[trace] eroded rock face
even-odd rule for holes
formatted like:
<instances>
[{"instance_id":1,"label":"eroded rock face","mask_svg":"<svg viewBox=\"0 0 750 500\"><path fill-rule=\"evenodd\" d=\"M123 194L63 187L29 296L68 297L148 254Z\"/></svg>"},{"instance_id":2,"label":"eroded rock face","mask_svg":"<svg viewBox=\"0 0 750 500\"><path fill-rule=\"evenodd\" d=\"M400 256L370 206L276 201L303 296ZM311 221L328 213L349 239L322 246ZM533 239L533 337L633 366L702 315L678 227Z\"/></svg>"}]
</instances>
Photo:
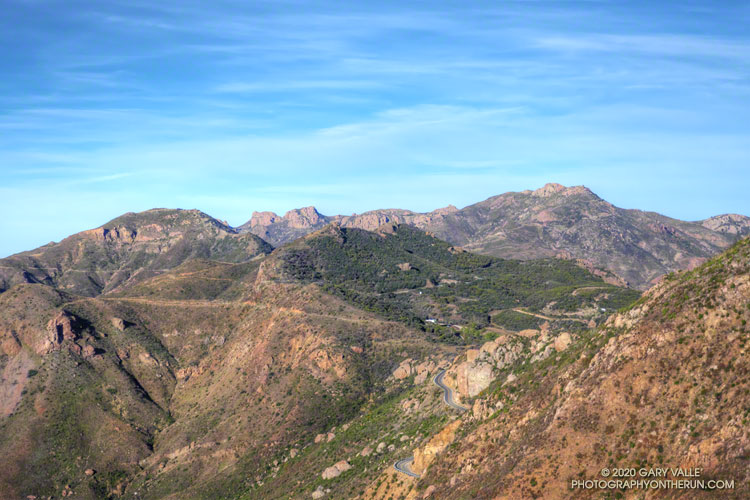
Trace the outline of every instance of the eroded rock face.
<instances>
[{"instance_id":1,"label":"eroded rock face","mask_svg":"<svg viewBox=\"0 0 750 500\"><path fill-rule=\"evenodd\" d=\"M251 226L266 226L275 223L279 218L279 216L273 212L267 211L259 212L256 211L252 213L249 223Z\"/></svg>"},{"instance_id":2,"label":"eroded rock face","mask_svg":"<svg viewBox=\"0 0 750 500\"><path fill-rule=\"evenodd\" d=\"M427 443L424 447L414 450L414 461L411 469L418 474L422 474L427 468L444 449L454 441L456 431L461 424L461 420L455 420L444 428Z\"/></svg>"},{"instance_id":3,"label":"eroded rock face","mask_svg":"<svg viewBox=\"0 0 750 500\"><path fill-rule=\"evenodd\" d=\"M717 232L741 236L747 236L750 232L750 217L737 214L725 214L723 215L715 216L702 221L702 226Z\"/></svg>"},{"instance_id":4,"label":"eroded rock face","mask_svg":"<svg viewBox=\"0 0 750 500\"><path fill-rule=\"evenodd\" d=\"M471 397L478 395L483 390L488 387L494 379L493 373L494 365L486 361L475 361L462 363L457 370L457 383L459 392L463 395Z\"/></svg>"},{"instance_id":5,"label":"eroded rock face","mask_svg":"<svg viewBox=\"0 0 750 500\"><path fill-rule=\"evenodd\" d=\"M477 395L491 384L495 377L495 373L516 361L522 352L522 345L518 342L514 342L507 337L501 336L494 340L486 343L479 349L471 349L466 352L466 360L453 367L449 371L455 381L455 389L460 397L472 397Z\"/></svg>"},{"instance_id":6,"label":"eroded rock face","mask_svg":"<svg viewBox=\"0 0 750 500\"><path fill-rule=\"evenodd\" d=\"M47 328L49 340L54 344L58 345L62 344L63 340L74 340L78 338L77 333L73 331L73 323L74 317L65 311L61 311L57 316L48 322Z\"/></svg>"},{"instance_id":7,"label":"eroded rock face","mask_svg":"<svg viewBox=\"0 0 750 500\"><path fill-rule=\"evenodd\" d=\"M414 375L415 377L414 381L416 385L423 383L430 374L435 372L438 364L433 360L429 359L418 363L411 359L406 359L400 363L398 367L393 371L392 376L397 380L402 380Z\"/></svg>"},{"instance_id":8,"label":"eroded rock face","mask_svg":"<svg viewBox=\"0 0 750 500\"><path fill-rule=\"evenodd\" d=\"M313 205L299 209L295 209L290 211L285 214L284 218L288 221L290 226L294 228L304 228L315 227L321 223L326 223L325 217L320 214Z\"/></svg>"}]
</instances>

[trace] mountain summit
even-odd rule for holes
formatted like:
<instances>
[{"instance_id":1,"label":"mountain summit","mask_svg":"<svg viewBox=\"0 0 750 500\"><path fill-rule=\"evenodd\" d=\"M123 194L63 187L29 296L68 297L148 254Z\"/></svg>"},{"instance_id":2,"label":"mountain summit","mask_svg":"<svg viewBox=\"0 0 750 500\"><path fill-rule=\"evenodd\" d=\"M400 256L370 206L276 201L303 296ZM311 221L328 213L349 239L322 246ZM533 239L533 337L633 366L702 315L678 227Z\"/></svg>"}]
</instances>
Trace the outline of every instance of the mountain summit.
<instances>
[{"instance_id":1,"label":"mountain summit","mask_svg":"<svg viewBox=\"0 0 750 500\"><path fill-rule=\"evenodd\" d=\"M85 296L94 296L111 291L125 284L146 279L194 258L207 258L232 262L242 262L270 252L272 247L254 234L242 233L198 210L163 209L159 208L137 213L127 213L97 228L77 233L57 243L52 243L35 250L21 253L0 260L0 292L18 283L42 283Z\"/></svg>"}]
</instances>

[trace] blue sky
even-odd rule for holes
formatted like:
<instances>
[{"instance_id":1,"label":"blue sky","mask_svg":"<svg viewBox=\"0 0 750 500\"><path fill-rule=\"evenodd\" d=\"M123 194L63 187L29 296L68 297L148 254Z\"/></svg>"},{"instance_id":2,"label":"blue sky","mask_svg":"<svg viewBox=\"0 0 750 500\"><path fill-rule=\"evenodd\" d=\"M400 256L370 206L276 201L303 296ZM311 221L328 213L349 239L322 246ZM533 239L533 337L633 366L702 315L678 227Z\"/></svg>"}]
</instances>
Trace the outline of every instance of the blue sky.
<instances>
[{"instance_id":1,"label":"blue sky","mask_svg":"<svg viewBox=\"0 0 750 500\"><path fill-rule=\"evenodd\" d=\"M587 186L617 206L652 210L691 221L726 212L750 212L750 2L588 1L426 1L398 2L230 1L4 0L0 30L0 256L32 248L103 223L121 213L157 207L197 208L239 226L256 210L284 211L313 203L326 215L395 207L426 211L450 204L461 207L507 191L539 187L547 182Z\"/></svg>"}]
</instances>

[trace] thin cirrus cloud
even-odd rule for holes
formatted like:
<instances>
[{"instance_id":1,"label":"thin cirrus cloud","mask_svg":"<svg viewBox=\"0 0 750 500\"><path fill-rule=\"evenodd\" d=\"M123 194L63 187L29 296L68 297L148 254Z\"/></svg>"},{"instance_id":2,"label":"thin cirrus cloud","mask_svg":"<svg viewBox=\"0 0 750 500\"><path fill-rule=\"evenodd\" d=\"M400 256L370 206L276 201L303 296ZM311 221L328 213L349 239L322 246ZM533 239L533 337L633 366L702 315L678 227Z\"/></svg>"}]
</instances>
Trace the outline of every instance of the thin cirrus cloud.
<instances>
[{"instance_id":1,"label":"thin cirrus cloud","mask_svg":"<svg viewBox=\"0 0 750 500\"><path fill-rule=\"evenodd\" d=\"M301 81L254 82L232 82L219 85L215 88L216 92L223 93L241 93L264 92L318 89L371 89L382 85L375 81L351 80L303 80Z\"/></svg>"},{"instance_id":2,"label":"thin cirrus cloud","mask_svg":"<svg viewBox=\"0 0 750 500\"><path fill-rule=\"evenodd\" d=\"M4 216L0 220L0 255L26 249L103 222L122 213L158 206L198 208L239 225L255 210L283 211L312 203L329 213L348 213L391 205L423 211L452 203L461 206L510 189L533 188L548 181L586 185L612 202L696 219L722 212L750 212L747 202L750 125L742 117L750 115L750 36L736 25L749 18L747 9L731 3L720 9L713 2L503 2L498 4L362 2L344 7L339 2L310 3L293 1L152 2L109 0L97 3L12 0L0 24L0 169ZM18 231L18 219L36 231Z\"/></svg>"}]
</instances>

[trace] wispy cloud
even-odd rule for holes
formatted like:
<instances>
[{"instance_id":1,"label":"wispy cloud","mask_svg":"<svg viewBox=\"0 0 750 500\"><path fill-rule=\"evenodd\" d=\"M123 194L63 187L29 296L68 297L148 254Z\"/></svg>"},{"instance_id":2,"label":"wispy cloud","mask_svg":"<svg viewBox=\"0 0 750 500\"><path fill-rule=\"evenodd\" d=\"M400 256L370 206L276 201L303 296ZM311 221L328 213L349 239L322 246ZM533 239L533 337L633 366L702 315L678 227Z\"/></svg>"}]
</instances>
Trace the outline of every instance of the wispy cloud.
<instances>
[{"instance_id":1,"label":"wispy cloud","mask_svg":"<svg viewBox=\"0 0 750 500\"><path fill-rule=\"evenodd\" d=\"M750 43L743 41L736 41L724 39L718 37L679 35L670 33L643 35L611 34L592 33L580 35L541 36L535 40L535 46L548 49L563 51L588 51L627 54L632 53L648 54L671 57L680 56L692 58L699 57L708 57L721 60L726 59L738 59L746 61L750 58Z\"/></svg>"},{"instance_id":2,"label":"wispy cloud","mask_svg":"<svg viewBox=\"0 0 750 500\"><path fill-rule=\"evenodd\" d=\"M215 90L221 93L247 93L298 90L333 89L343 90L372 89L378 87L382 87L382 84L375 81L355 80L301 80L297 81L261 82L234 82L218 85Z\"/></svg>"}]
</instances>

